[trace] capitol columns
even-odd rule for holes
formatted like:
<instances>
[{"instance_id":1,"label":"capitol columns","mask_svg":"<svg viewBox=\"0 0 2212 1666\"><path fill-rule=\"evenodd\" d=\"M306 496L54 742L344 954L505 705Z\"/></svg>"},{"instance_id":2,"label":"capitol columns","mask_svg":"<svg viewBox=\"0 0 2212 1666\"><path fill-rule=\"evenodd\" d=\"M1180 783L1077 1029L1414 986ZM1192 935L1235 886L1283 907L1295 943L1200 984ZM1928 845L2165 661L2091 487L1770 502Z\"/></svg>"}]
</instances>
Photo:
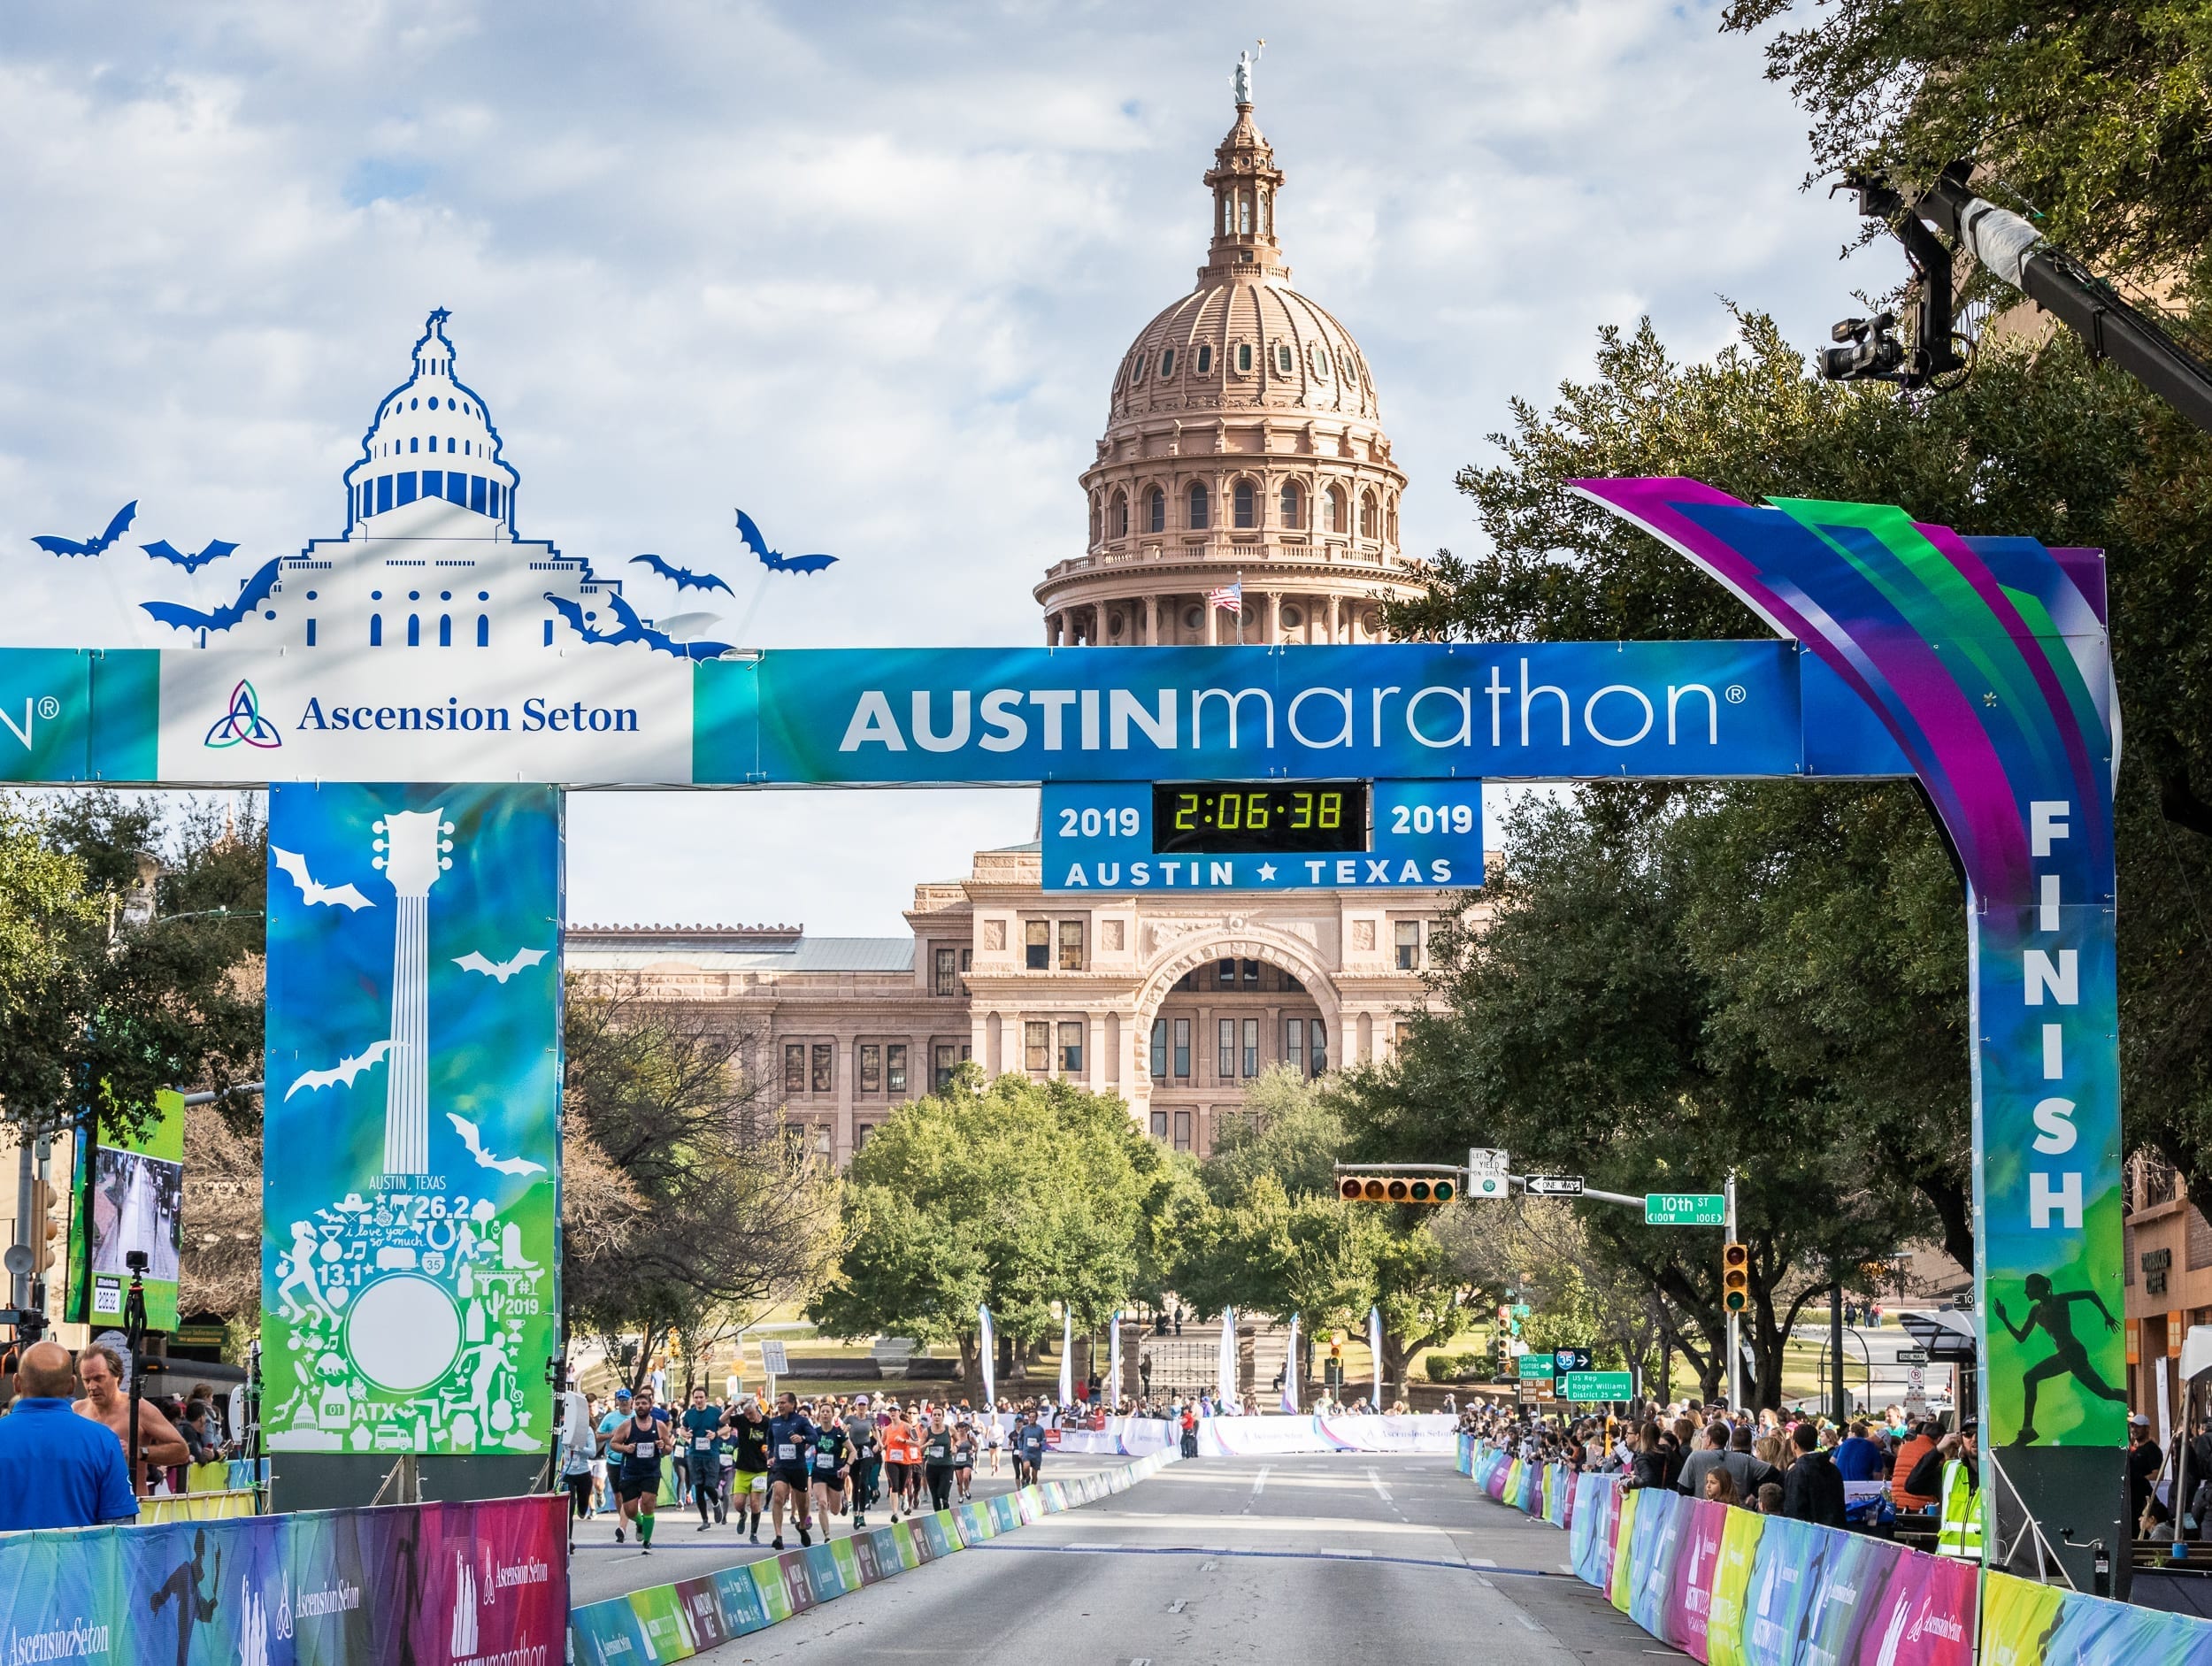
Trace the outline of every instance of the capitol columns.
<instances>
[{"instance_id":1,"label":"capitol columns","mask_svg":"<svg viewBox=\"0 0 2212 1666\"><path fill-rule=\"evenodd\" d=\"M1333 645L1341 641L1340 631L1340 597L1333 594L1329 598L1327 626L1327 641Z\"/></svg>"},{"instance_id":2,"label":"capitol columns","mask_svg":"<svg viewBox=\"0 0 2212 1666\"><path fill-rule=\"evenodd\" d=\"M1144 597L1145 620L1145 641L1147 645L1156 645L1159 642L1158 620L1159 602L1156 595L1148 594Z\"/></svg>"},{"instance_id":3,"label":"capitol columns","mask_svg":"<svg viewBox=\"0 0 2212 1666\"><path fill-rule=\"evenodd\" d=\"M1267 643L1271 646L1281 641L1281 594L1271 589L1267 594Z\"/></svg>"}]
</instances>

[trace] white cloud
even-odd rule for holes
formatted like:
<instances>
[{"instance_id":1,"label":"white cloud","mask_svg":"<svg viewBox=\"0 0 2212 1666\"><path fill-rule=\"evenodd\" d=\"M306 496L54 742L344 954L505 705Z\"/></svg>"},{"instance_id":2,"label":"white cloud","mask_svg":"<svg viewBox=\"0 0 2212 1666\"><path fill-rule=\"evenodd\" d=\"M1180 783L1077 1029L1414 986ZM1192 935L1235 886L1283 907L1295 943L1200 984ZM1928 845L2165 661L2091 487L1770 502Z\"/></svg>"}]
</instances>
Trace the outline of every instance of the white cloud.
<instances>
[{"instance_id":1,"label":"white cloud","mask_svg":"<svg viewBox=\"0 0 2212 1666\"><path fill-rule=\"evenodd\" d=\"M339 472L431 305L450 305L462 373L488 397L521 474L524 529L603 561L650 549L696 565L735 557L730 506L742 503L785 549L841 554L827 576L775 581L749 633L767 643L1034 642L1041 632L1030 587L1084 535L1079 492L1113 365L1139 326L1187 286L1202 253L1206 204L1197 180L1232 117L1225 80L1238 48L1264 31L1257 114L1291 177L1280 223L1300 285L1343 319L1369 353L1402 465L1408 548L1470 541L1450 475L1504 419L1505 401L1586 369L1596 326L1648 311L1686 350L1707 350L1726 333L1717 295L1772 308L1809 344L1890 264L1837 265L1847 211L1798 191L1804 123L1709 7L1657 8L1636 0L1341 6L737 5L688 0L504 8L458 0L379 0L339 10L235 1L183 9L144 4L18 17L0 66L0 223L11 227L0 300L0 561L25 562L33 534L95 526L128 495L159 504L161 526L276 550L332 529ZM965 849L1031 835L1028 795L584 799L575 811L571 902L578 917L802 916L816 929L893 931L912 881L959 871Z\"/></svg>"}]
</instances>

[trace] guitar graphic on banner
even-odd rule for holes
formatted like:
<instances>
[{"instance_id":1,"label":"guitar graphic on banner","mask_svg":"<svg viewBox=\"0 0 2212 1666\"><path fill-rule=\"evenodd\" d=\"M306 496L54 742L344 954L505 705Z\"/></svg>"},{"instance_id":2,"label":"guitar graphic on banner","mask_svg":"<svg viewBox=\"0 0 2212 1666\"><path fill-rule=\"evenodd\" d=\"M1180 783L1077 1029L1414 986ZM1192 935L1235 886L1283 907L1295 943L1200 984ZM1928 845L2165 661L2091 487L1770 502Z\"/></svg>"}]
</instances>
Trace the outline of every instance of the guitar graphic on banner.
<instances>
[{"instance_id":1,"label":"guitar graphic on banner","mask_svg":"<svg viewBox=\"0 0 2212 1666\"><path fill-rule=\"evenodd\" d=\"M427 1172L429 1114L427 1008L428 969L427 897L442 873L452 867L453 827L440 808L424 811L391 812L375 823L375 866L382 870L394 887L396 902L383 1170L388 1174L419 1175Z\"/></svg>"}]
</instances>

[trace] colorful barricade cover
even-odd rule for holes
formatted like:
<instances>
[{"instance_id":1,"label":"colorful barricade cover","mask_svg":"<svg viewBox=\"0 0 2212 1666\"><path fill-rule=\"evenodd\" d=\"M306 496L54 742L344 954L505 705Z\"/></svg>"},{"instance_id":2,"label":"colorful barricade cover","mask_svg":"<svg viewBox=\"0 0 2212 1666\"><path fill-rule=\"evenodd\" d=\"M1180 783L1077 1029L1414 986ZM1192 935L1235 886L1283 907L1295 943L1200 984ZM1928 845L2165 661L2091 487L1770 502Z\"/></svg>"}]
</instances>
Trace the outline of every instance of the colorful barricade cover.
<instances>
[{"instance_id":1,"label":"colorful barricade cover","mask_svg":"<svg viewBox=\"0 0 2212 1666\"><path fill-rule=\"evenodd\" d=\"M1539 1485L1521 1481L1520 1493L1544 1501L1554 1520L1565 1496L1572 1567L1648 1631L1712 1666L1974 1666L1974 1622L1979 1570L1972 1563L1930 1556L1870 1536L1837 1531L1655 1489L1628 1490L1609 1474L1571 1476L1554 1465ZM2058 1666L2058 1662L2201 1660L2212 1666L2212 1624L2135 1608L1993 1576L1984 1629L1985 1666ZM1478 1478L1502 1455L1478 1443L1467 1468Z\"/></svg>"},{"instance_id":2,"label":"colorful barricade cover","mask_svg":"<svg viewBox=\"0 0 2212 1666\"><path fill-rule=\"evenodd\" d=\"M2184 1615L2136 1607L2037 1584L2001 1573L1987 1574L1982 1618L1982 1666L2176 1666L2212 1661L2212 1622Z\"/></svg>"},{"instance_id":3,"label":"colorful barricade cover","mask_svg":"<svg viewBox=\"0 0 2212 1666\"><path fill-rule=\"evenodd\" d=\"M349 1666L353 1662L557 1654L568 1605L561 1501L547 1497L10 1535L0 1540L0 1617L5 1660L181 1660L265 1666Z\"/></svg>"},{"instance_id":4,"label":"colorful barricade cover","mask_svg":"<svg viewBox=\"0 0 2212 1666\"><path fill-rule=\"evenodd\" d=\"M568 1616L573 1658L585 1666L638 1666L681 1660L1004 1532L1031 1519L1118 1492L1177 1460L1165 1453L1140 1459L1109 1475L1076 1478L979 1501L868 1532L764 1558L734 1568L584 1606ZM352 1570L326 1572L335 1589L357 1600L372 1558L339 1556L342 1543L326 1551L323 1563ZM24 1538L65 1539L85 1566L96 1568L114 1530ZM471 1660L458 1629L449 1642L427 1643L418 1627L412 1658ZM565 1499L513 1501L545 1509L547 1531L557 1548ZM396 1648L380 1654L372 1639L361 1651L316 1655L337 1663L401 1657ZM485 1585L527 1582L531 1570L500 1571L486 1562ZM11 1595L8 1542L0 1540L0 1601ZM248 1654L240 1661L288 1666L290 1655ZM55 1583L39 1569L30 1570L47 1589ZM430 1512L486 1508L431 1505ZM94 1547L88 1557L77 1547Z\"/></svg>"}]
</instances>

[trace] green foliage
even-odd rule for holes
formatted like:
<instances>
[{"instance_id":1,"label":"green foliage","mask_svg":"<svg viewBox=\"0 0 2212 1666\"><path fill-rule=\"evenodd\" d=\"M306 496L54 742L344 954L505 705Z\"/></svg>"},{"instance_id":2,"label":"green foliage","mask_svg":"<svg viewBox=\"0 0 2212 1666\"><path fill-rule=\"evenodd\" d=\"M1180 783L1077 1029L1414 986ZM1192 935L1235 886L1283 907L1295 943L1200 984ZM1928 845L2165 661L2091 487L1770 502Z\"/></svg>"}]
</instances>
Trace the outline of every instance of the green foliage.
<instances>
[{"instance_id":1,"label":"green foliage","mask_svg":"<svg viewBox=\"0 0 2212 1666\"><path fill-rule=\"evenodd\" d=\"M826 1333L853 1337L887 1332L972 1347L979 1304L987 1303L1002 1332L1027 1342L1058 1335L1053 1302L1067 1303L1079 1330L1096 1329L1129 1300L1144 1273L1142 1221L1189 1183L1178 1178L1170 1157L1137 1132L1122 1101L1057 1080L1041 1083L1008 1073L980 1087L980 1073L967 1070L947 1090L896 1110L855 1156L847 1176L844 1225L849 1243L834 1279L816 1297L809 1315Z\"/></svg>"},{"instance_id":2,"label":"green foliage","mask_svg":"<svg viewBox=\"0 0 2212 1666\"><path fill-rule=\"evenodd\" d=\"M1448 1353L1440 1350L1430 1352L1423 1360L1424 1371L1430 1382L1439 1384L1454 1383L1471 1379L1488 1373L1489 1360L1487 1355L1480 1353Z\"/></svg>"},{"instance_id":3,"label":"green foliage","mask_svg":"<svg viewBox=\"0 0 2212 1666\"><path fill-rule=\"evenodd\" d=\"M2045 0L1985 0L1967 9L1937 0L1825 0L1816 7L1796 0L1733 0L1723 27L1749 34L1793 13L1804 26L1778 31L1768 44L1769 78L1786 82L1814 122L1810 135L1816 174L1869 161L1889 164L1904 178L1924 183L1956 159L1978 161L2001 196L2040 212L2047 233L2075 251L2149 273L2197 264L2212 231L2212 7L2204 0L2131 0L2126 4L2090 6Z\"/></svg>"},{"instance_id":4,"label":"green foliage","mask_svg":"<svg viewBox=\"0 0 2212 1666\"><path fill-rule=\"evenodd\" d=\"M1363 1332L1369 1309L1379 1306L1384 1319L1386 1375L1399 1381L1410 1354L1458 1333L1475 1288L1443 1248L1428 1212L1346 1203L1335 1193L1333 1165L1349 1148L1342 1109L1328 1093L1287 1067L1263 1074L1247 1093L1245 1119L1225 1129L1199 1171L1203 1192L1183 1198L1171 1226L1170 1279L1177 1294L1209 1317L1227 1307L1302 1317L1310 1334L1334 1326Z\"/></svg>"},{"instance_id":5,"label":"green foliage","mask_svg":"<svg viewBox=\"0 0 2212 1666\"><path fill-rule=\"evenodd\" d=\"M1741 313L1738 341L1706 364L1678 364L1649 326L1601 332L1595 378L1565 385L1549 411L1517 400L1499 462L1460 472L1488 546L1472 558L1439 554L1424 597L1385 610L1394 632L1488 640L1744 636L1763 633L1752 616L1669 549L1570 491L1581 476L1691 475L1749 501L1781 495L1892 503L1970 534L2018 534L2106 551L2113 645L2127 739L2117 802L2124 1114L2130 1143L2154 1148L2186 1177L2200 1208L2212 1209L2212 445L2118 372L2093 365L2073 338L1984 342L1971 379L1943 396L1901 399L1883 388L1821 383L1763 314ZM1703 968L1717 1002L1711 1046L1750 1050L1787 1078L1824 1085L1813 1098L1851 1109L1870 1173L1910 1179L1936 1214L1947 1248L1968 1261L1963 968L1956 890L1947 887L1944 853L1909 787L1774 785L1704 795L1694 833L1709 870L1741 875L1745 890L1689 896L1681 946ZM1644 943L1621 942L1632 968Z\"/></svg>"},{"instance_id":6,"label":"green foliage","mask_svg":"<svg viewBox=\"0 0 2212 1666\"><path fill-rule=\"evenodd\" d=\"M258 961L265 836L250 807L242 825L229 827L207 806L188 805L177 828L168 826L159 802L93 789L0 803L0 1103L8 1120L41 1132L72 1121L89 1098L110 1131L134 1125L150 1113L153 1094L162 1087L222 1086L260 1075L263 1021ZM154 890L151 918L132 917L142 869L160 856L170 869ZM225 1114L249 1123L258 1116L252 1101L225 1100Z\"/></svg>"},{"instance_id":7,"label":"green foliage","mask_svg":"<svg viewBox=\"0 0 2212 1666\"><path fill-rule=\"evenodd\" d=\"M563 1296L573 1324L608 1341L637 1332L634 1381L673 1342L691 1362L762 1306L803 1299L821 1286L841 1245L839 1182L741 1068L750 1040L684 1007L597 993L571 979L565 1003Z\"/></svg>"},{"instance_id":8,"label":"green foliage","mask_svg":"<svg viewBox=\"0 0 2212 1666\"><path fill-rule=\"evenodd\" d=\"M1701 958L1698 922L1756 894L1758 885L1713 838L1712 820L1732 815L1726 793L1677 798L1609 786L1581 789L1571 802L1526 800L1509 823L1510 862L1489 891L1491 917L1476 929L1446 928L1436 939L1444 1010L1415 1017L1410 1040L1390 1068L1355 1079L1353 1122L1367 1140L1416 1156L1483 1145L1503 1147L1530 1168L1583 1173L1594 1187L1620 1192L1716 1190L1731 1166L1738 1167L1741 1236L1753 1246L1753 1344L1768 1404L1779 1391L1781 1352L1794 1311L1786 1287L1816 1268L1851 1269L1914 1235L1926 1219L1904 1176L1884 1167L1860 1136L1861 1112L1837 1101L1827 1081L1794 1072L1724 1020L1732 1012L1726 985ZM1675 1338L1713 1386L1722 1363L1717 1255L1710 1235L1646 1227L1625 1210L1587 1210L1584 1218L1592 1246L1667 1299L1681 1319ZM1553 1285L1532 1341L1600 1342L1588 1294L1548 1268Z\"/></svg>"}]
</instances>

